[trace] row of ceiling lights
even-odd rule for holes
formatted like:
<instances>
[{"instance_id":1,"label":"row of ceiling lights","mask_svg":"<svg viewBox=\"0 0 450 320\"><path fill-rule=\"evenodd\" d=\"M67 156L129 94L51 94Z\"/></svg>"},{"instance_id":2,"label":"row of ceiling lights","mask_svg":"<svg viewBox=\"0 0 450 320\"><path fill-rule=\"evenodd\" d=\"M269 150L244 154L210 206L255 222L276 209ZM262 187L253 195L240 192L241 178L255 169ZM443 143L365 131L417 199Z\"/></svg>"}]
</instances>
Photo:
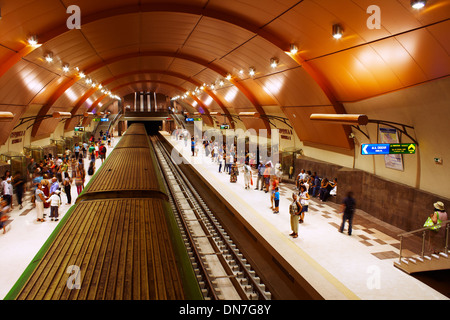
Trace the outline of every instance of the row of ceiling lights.
<instances>
[{"instance_id":1,"label":"row of ceiling lights","mask_svg":"<svg viewBox=\"0 0 450 320\"><path fill-rule=\"evenodd\" d=\"M343 31L344 33L343 27L339 24L334 24L332 27L332 34L333 38L337 39L341 39L343 36ZM198 87L192 92L188 91L183 95L172 98L172 100L185 99L191 94L199 94L206 86L205 84L199 88ZM426 0L411 0L410 3L412 8L417 9L422 9L426 4ZM279 65L279 61L276 57L270 59L270 66L274 69ZM291 44L289 54L294 55L298 53L298 48L296 44ZM250 77L254 77L256 73L255 67L250 67L248 73ZM241 68L238 75L243 76L246 72ZM226 76L226 80L230 81L233 75L229 74ZM208 86L214 91L216 85L212 84ZM219 84L221 87L224 85L224 81L220 79Z\"/></svg>"},{"instance_id":2,"label":"row of ceiling lights","mask_svg":"<svg viewBox=\"0 0 450 320\"><path fill-rule=\"evenodd\" d=\"M109 95L111 99L122 100L119 96L112 94L112 92L103 87L102 84L95 82L90 78L85 76L87 75L77 67L74 67L74 69L78 74L78 76L82 79L86 78L85 83L93 88L98 88L104 94ZM28 39L28 44L31 46L35 47L39 47L40 45L37 40L37 36L30 36ZM47 52L44 57L44 58L48 63L52 63L54 61L53 54L52 52ZM63 63L62 68L63 72L66 73L70 72L70 67L68 63Z\"/></svg>"},{"instance_id":3,"label":"row of ceiling lights","mask_svg":"<svg viewBox=\"0 0 450 320\"><path fill-rule=\"evenodd\" d=\"M117 95L112 95L112 93L104 88L99 83L98 85L89 78L84 81L94 87L98 86L102 93L108 94L111 98L120 99ZM332 36L336 39L342 38L343 34L343 27L339 24L334 24L332 27ZM426 4L427 0L410 0L410 4L412 8L417 9L422 9ZM29 45L36 47L40 46L36 36L31 36L28 40ZM278 65L279 61L276 57L270 59L270 65L274 70ZM291 44L290 51L291 54L298 54L298 48L295 44ZM199 89L198 87L191 93L198 94L205 89L206 85L207 84L203 84ZM48 63L53 61L53 56L51 52L46 54L45 59ZM256 73L255 67L250 67L248 73L250 77L254 77ZM190 94L189 90L182 96L178 96L171 99L173 100L177 100L180 98L187 98ZM70 71L69 64L64 64L62 68L65 73ZM79 72L80 78L86 78L85 74L76 67L77 72ZM213 91L217 85L213 83L213 84L208 85ZM233 75L229 74L226 76L226 80L230 81ZM240 76L244 76L245 72L242 68L239 72ZM221 87L225 84L223 80L219 80L219 86Z\"/></svg>"}]
</instances>

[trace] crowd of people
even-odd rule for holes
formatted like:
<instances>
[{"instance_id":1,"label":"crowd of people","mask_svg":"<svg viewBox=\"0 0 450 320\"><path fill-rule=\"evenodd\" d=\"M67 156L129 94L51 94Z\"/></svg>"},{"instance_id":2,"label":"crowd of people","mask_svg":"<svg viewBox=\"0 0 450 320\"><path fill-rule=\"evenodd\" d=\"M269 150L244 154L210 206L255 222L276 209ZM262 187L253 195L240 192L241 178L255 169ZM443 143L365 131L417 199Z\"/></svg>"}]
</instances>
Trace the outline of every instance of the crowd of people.
<instances>
[{"instance_id":1,"label":"crowd of people","mask_svg":"<svg viewBox=\"0 0 450 320\"><path fill-rule=\"evenodd\" d=\"M236 154L236 147L233 145L219 144L213 141L196 138L190 138L190 145L192 156L198 156L199 152L204 152L206 157L218 164L218 172L230 175L230 183L236 183L238 180L238 176L242 173L244 177L244 188L250 191L255 183L255 190L260 190L270 194L270 208L274 214L279 214L280 196L280 185L282 176L282 172L280 162L273 165L272 161L260 162L256 164L255 155L251 153L241 154ZM289 206L290 220L292 232L290 236L297 239L299 224L304 223L305 215L308 211L309 205L311 199L316 199L321 202L327 202L331 196L337 196L337 191L338 179L335 178L331 180L327 177L321 177L315 172L307 171L302 169L295 179L296 192L293 193ZM337 231L342 233L348 223L347 234L352 235L353 218L356 206L356 201L352 192L350 190L345 196L340 206L340 214L342 214L342 222ZM188 147L188 143L190 134L185 130L176 132L176 140L184 140L185 147ZM446 213L442 211L437 213L436 209L432 215L433 223L440 220L435 217L439 215L447 219ZM289 169L289 179L293 178L294 169L291 165ZM253 177L257 180L254 182Z\"/></svg>"},{"instance_id":2,"label":"crowd of people","mask_svg":"<svg viewBox=\"0 0 450 320\"><path fill-rule=\"evenodd\" d=\"M249 153L237 155L235 146L221 145L214 141L204 140L192 137L190 145L192 156L197 156L202 148L206 157L218 164L218 172L230 175L230 183L236 183L241 172L244 177L244 188L249 191L255 183L255 190L259 190L269 194L270 202L270 208L274 214L279 214L280 198L280 185L282 177L281 163L273 164L270 160L266 162L261 161L256 164L254 154ZM290 235L294 238L298 238L298 228L299 224L304 223L305 215L308 211L310 200L314 198L322 202L326 202L330 196L336 196L337 192L337 178L330 180L326 177L321 177L315 172L307 171L302 169L295 179L296 192L292 194L292 200L289 206L290 220L292 232ZM347 221L349 225L348 231L351 236L353 215L355 206L355 201L351 192L345 197L342 207L343 220L339 229L341 233ZM187 148L188 134L176 133L176 140L183 140ZM293 178L293 168L291 167L289 171L289 178ZM254 175L256 180L254 184L253 179Z\"/></svg>"},{"instance_id":3,"label":"crowd of people","mask_svg":"<svg viewBox=\"0 0 450 320\"><path fill-rule=\"evenodd\" d=\"M49 218L53 221L59 221L59 213L58 209L62 203L62 199L66 198L65 205L72 205L72 193L71 189L74 184L78 195L82 192L86 179L86 174L92 176L95 172L95 163L96 159L100 159L102 163L106 157L107 149L105 145L107 140L109 146L111 142L111 136L107 133L105 134L101 133L100 138L95 142L93 135L89 142L80 143L76 143L72 149L66 148L64 154L53 156L52 154L44 155L44 159L38 162L31 158L27 168L27 177L23 177L21 172L15 172L13 177L10 171L6 171L2 178L0 190L2 197L0 203L0 227L6 233L5 222L9 219L9 214L14 208L14 195L18 203L19 209L23 209L23 197L26 190L32 190L31 202L33 207L36 208L37 222L44 222L47 214L45 209L50 208L50 213ZM90 162L87 172L84 164L85 160Z\"/></svg>"}]
</instances>

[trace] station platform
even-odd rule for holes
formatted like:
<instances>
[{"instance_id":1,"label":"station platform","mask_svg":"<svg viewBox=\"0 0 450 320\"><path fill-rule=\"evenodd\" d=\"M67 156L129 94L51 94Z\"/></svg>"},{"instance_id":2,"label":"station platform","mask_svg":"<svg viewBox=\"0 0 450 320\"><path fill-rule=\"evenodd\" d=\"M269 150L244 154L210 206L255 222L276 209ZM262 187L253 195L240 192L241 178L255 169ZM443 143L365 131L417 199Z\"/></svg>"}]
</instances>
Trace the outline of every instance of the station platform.
<instances>
[{"instance_id":1,"label":"station platform","mask_svg":"<svg viewBox=\"0 0 450 320\"><path fill-rule=\"evenodd\" d=\"M404 231L378 220L360 210L355 213L352 236L347 235L347 224L343 233L337 232L342 220L338 204L312 199L303 224L299 224L299 236L295 239L289 236L291 232L290 225L289 206L294 192L298 192L293 184L280 182L280 198L279 214L274 214L270 208L270 194L255 189L256 173L253 174L253 188L245 189L243 173L238 176L237 183L230 183L229 174L218 172L218 164L214 162L201 149L196 157L192 157L190 145L185 146L183 141L177 140L166 132L160 132L163 137L183 155L183 161L187 161L200 176L240 217L242 222L252 227L271 249L284 263L285 269L298 274L314 288L321 297L327 300L448 300L448 298L437 291L395 267L393 262L398 260L399 240L394 237Z\"/></svg>"},{"instance_id":2,"label":"station platform","mask_svg":"<svg viewBox=\"0 0 450 320\"><path fill-rule=\"evenodd\" d=\"M5 235L1 229L0 232L0 294L0 299L4 299L7 294L25 270L29 264L61 221L64 216L75 203L78 196L74 180L71 187L72 205L66 205L67 198L64 192L61 192L61 205L59 208L59 221L51 221L49 217L50 213L50 208L44 209L44 214L46 214L45 222L36 222L36 210L30 202L32 191L27 191L24 196L22 209L15 205L13 211L9 212L10 217L7 223ZM89 165L89 158L84 158L84 165L86 173L85 187L92 177L87 172ZM107 155L111 152L120 139L120 137L111 140L111 147L107 147ZM96 159L95 166L97 171L102 164L100 159ZM17 202L14 195L14 202ZM71 172L69 168L69 176Z\"/></svg>"}]
</instances>

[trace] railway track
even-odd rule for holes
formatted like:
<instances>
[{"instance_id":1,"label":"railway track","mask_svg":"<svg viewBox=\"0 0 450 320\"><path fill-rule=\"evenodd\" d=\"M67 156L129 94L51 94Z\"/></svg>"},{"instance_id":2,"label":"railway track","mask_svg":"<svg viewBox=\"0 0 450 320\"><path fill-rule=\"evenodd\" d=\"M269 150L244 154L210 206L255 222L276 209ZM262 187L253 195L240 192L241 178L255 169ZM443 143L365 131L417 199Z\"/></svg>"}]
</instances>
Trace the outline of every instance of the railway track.
<instances>
[{"instance_id":1,"label":"railway track","mask_svg":"<svg viewBox=\"0 0 450 320\"><path fill-rule=\"evenodd\" d=\"M271 294L233 241L215 217L213 211L209 208L179 167L173 162L170 154L156 136L152 136L150 139L154 147L160 169L165 179L166 187L170 194L169 200L176 215L177 222L179 226L200 286L205 299L216 300L267 300L271 299Z\"/></svg>"}]
</instances>

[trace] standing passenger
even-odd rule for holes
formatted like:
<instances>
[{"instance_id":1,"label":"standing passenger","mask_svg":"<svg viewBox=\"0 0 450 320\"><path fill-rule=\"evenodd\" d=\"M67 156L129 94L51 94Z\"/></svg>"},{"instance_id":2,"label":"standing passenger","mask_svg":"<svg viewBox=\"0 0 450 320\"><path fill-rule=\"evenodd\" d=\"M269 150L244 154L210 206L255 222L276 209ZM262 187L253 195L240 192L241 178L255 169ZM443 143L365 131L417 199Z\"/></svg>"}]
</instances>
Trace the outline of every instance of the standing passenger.
<instances>
[{"instance_id":1,"label":"standing passenger","mask_svg":"<svg viewBox=\"0 0 450 320\"><path fill-rule=\"evenodd\" d=\"M15 175L14 177L13 186L15 188L15 192L17 197L17 200L19 205L19 209L21 209L23 208L22 201L24 191L25 181L22 177L20 172L18 170Z\"/></svg>"},{"instance_id":2,"label":"standing passenger","mask_svg":"<svg viewBox=\"0 0 450 320\"><path fill-rule=\"evenodd\" d=\"M251 168L248 164L248 162L246 162L243 167L244 175L245 189L250 189L250 185L252 173Z\"/></svg>"},{"instance_id":3,"label":"standing passenger","mask_svg":"<svg viewBox=\"0 0 450 320\"><path fill-rule=\"evenodd\" d=\"M66 195L67 199L67 201L66 205L71 205L71 184L72 182L70 178L68 177L64 179L63 187L64 185L64 191Z\"/></svg>"},{"instance_id":4,"label":"standing passenger","mask_svg":"<svg viewBox=\"0 0 450 320\"><path fill-rule=\"evenodd\" d=\"M7 203L7 200L2 198L0 200L0 229L3 228L3 233L6 233L6 228L5 223L9 218L10 217L6 214L10 211L10 208Z\"/></svg>"},{"instance_id":5,"label":"standing passenger","mask_svg":"<svg viewBox=\"0 0 450 320\"><path fill-rule=\"evenodd\" d=\"M275 214L279 213L279 207L280 197L279 188L277 187L275 188L274 197L275 207L273 213Z\"/></svg>"},{"instance_id":6,"label":"standing passenger","mask_svg":"<svg viewBox=\"0 0 450 320\"><path fill-rule=\"evenodd\" d=\"M263 177L265 168L260 161L257 170L258 170L256 186L255 190L256 190L260 189L262 192L264 184L264 179ZM258 186L262 185L261 186L261 187Z\"/></svg>"},{"instance_id":7,"label":"standing passenger","mask_svg":"<svg viewBox=\"0 0 450 320\"><path fill-rule=\"evenodd\" d=\"M349 191L351 192L348 192L347 197L343 200L342 207L343 218L342 223L340 227L339 232L343 232L346 220L348 220L349 225L348 230L348 235L351 235L352 231L352 223L354 214L355 204L356 203L354 198L353 197L353 192Z\"/></svg>"},{"instance_id":8,"label":"standing passenger","mask_svg":"<svg viewBox=\"0 0 450 320\"><path fill-rule=\"evenodd\" d=\"M301 212L302 208L301 204L298 202L296 193L293 193L292 196L293 201L290 206L290 217L291 229L293 232L289 235L295 238L299 237L298 236L298 228L300 212Z\"/></svg>"},{"instance_id":9,"label":"standing passenger","mask_svg":"<svg viewBox=\"0 0 450 320\"><path fill-rule=\"evenodd\" d=\"M308 210L310 197L307 191L306 185L302 184L300 186L300 194L299 192L301 207L302 205L302 210L300 214L300 217L299 222L302 223L304 222L304 218L305 212L309 211Z\"/></svg>"},{"instance_id":10,"label":"standing passenger","mask_svg":"<svg viewBox=\"0 0 450 320\"><path fill-rule=\"evenodd\" d=\"M50 198L45 201L50 203L50 215L51 221L58 221L59 213L58 214L58 209L61 203L60 196L59 197L60 192L61 191L57 190L50 196Z\"/></svg>"},{"instance_id":11,"label":"standing passenger","mask_svg":"<svg viewBox=\"0 0 450 320\"><path fill-rule=\"evenodd\" d=\"M35 202L37 211L37 221L40 222L44 222L44 203L46 200L42 187L41 183L39 183L36 190L36 198Z\"/></svg>"}]
</instances>

